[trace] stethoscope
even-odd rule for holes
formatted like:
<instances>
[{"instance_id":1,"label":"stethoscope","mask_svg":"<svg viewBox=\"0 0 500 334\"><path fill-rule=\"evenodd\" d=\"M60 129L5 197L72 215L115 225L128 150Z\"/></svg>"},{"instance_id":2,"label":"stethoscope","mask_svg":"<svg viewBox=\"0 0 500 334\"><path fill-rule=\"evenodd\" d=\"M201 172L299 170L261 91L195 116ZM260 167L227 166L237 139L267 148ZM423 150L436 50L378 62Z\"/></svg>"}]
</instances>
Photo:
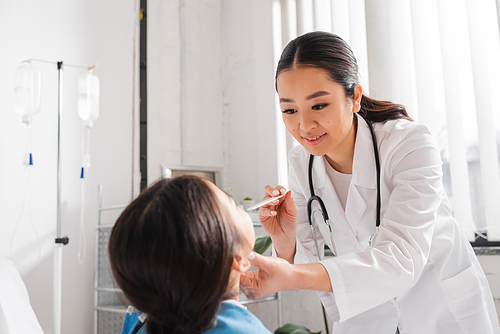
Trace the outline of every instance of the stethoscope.
<instances>
[{"instance_id":1,"label":"stethoscope","mask_svg":"<svg viewBox=\"0 0 500 334\"><path fill-rule=\"evenodd\" d=\"M307 211L308 217L319 259L321 262L321 257L313 223L314 214L317 212L321 213L324 221L328 228L332 247L334 246L332 231L332 227L330 223L328 213L325 205L323 201L319 196L315 195L313 183L312 174L314 155L311 154L309 161L308 176L311 195L307 204ZM374 129L370 121L368 120L362 115L358 113L365 121L369 127L371 133L373 144L375 158L377 177L377 196L376 229L380 224L380 209L381 205L380 188L380 169L379 154ZM312 204L315 200L319 204L320 208L312 211ZM374 235L373 233L369 241L369 246L371 246ZM336 252L332 249L333 256L336 256Z\"/></svg>"}]
</instances>

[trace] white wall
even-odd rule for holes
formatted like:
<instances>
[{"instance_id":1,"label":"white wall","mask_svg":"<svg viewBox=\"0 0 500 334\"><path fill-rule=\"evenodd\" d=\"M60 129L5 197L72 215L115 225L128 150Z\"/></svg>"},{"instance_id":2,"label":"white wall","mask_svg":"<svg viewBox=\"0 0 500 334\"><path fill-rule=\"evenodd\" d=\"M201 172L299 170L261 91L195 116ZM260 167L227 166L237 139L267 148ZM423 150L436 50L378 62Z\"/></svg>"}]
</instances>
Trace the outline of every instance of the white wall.
<instances>
[{"instance_id":1,"label":"white wall","mask_svg":"<svg viewBox=\"0 0 500 334\"><path fill-rule=\"evenodd\" d=\"M274 79L275 70L274 65L272 26L272 1L265 0L251 1L237 0L225 0L223 4L223 56L222 61L224 65L223 76L223 112L225 116L225 140L224 183L226 187L234 188L234 197L237 202L248 196L260 200L263 196L263 189L268 184L277 185L276 113Z\"/></svg>"},{"instance_id":2,"label":"white wall","mask_svg":"<svg viewBox=\"0 0 500 334\"><path fill-rule=\"evenodd\" d=\"M148 2L148 184L161 176L161 165L168 166L179 165L223 167L221 95L220 74L221 70L220 1L186 1L186 5L181 5L181 1L170 1L154 0Z\"/></svg>"},{"instance_id":3,"label":"white wall","mask_svg":"<svg viewBox=\"0 0 500 334\"><path fill-rule=\"evenodd\" d=\"M148 184L161 176L161 166L191 166L222 168L222 187L230 191L238 202L247 196L259 198L263 196L263 186L277 183L275 135L274 82L271 7L270 1L221 1L205 0L189 1L169 0L165 1L152 0L148 4Z\"/></svg>"},{"instance_id":4,"label":"white wall","mask_svg":"<svg viewBox=\"0 0 500 334\"><path fill-rule=\"evenodd\" d=\"M134 31L138 15L138 2L134 0L80 0L74 1L1 0L0 5L0 69L0 202L0 258L10 258L9 247L20 211L25 187L26 172L21 160L25 150L25 128L14 108L14 79L16 66L20 61L31 58L85 65L99 64L94 73L101 79L101 115L91 132L91 146L92 166L88 178L86 216L87 257L83 265L78 264L77 257L80 192L79 174L81 163L81 122L76 113L77 79L82 69L64 67L64 112L62 124L62 233L70 238L70 243L63 250L62 333L89 333L93 331L93 234L96 217L96 202L97 184L104 184L104 205L119 204L130 201L132 194L132 159L133 71ZM31 302L45 333L52 333L52 305L53 253L56 223L57 91L57 75L56 64L34 63L42 71L43 89L41 112L33 117L33 149L34 165L32 169L30 189L31 212L42 246L42 259L34 268L20 269L31 298ZM14 244L16 259L24 264L36 258L35 237L24 215Z\"/></svg>"}]
</instances>

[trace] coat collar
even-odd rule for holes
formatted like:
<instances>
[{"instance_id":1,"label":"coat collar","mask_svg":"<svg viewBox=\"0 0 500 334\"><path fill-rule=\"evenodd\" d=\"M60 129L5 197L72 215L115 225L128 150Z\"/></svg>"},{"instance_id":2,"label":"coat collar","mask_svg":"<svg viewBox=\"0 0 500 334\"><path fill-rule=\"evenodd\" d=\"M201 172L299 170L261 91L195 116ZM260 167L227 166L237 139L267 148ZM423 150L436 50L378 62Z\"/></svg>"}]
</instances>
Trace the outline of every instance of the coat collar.
<instances>
[{"instance_id":1,"label":"coat collar","mask_svg":"<svg viewBox=\"0 0 500 334\"><path fill-rule=\"evenodd\" d=\"M372 135L369 127L365 120L360 116L356 114L358 120L358 124L353 161L353 183L357 186L372 189L376 189L377 183L377 178L375 158Z\"/></svg>"}]
</instances>

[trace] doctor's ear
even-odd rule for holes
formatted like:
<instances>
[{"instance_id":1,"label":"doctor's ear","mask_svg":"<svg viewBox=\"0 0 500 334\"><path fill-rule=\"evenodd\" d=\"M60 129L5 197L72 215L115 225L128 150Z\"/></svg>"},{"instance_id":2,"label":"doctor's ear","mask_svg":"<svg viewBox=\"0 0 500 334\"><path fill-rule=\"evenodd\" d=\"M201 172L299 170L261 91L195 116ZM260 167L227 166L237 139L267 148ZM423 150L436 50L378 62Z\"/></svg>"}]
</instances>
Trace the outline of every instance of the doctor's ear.
<instances>
[{"instance_id":1,"label":"doctor's ear","mask_svg":"<svg viewBox=\"0 0 500 334\"><path fill-rule=\"evenodd\" d=\"M233 257L232 269L237 271L240 272L246 272L251 266L250 262L247 258L241 254L237 252L236 252Z\"/></svg>"},{"instance_id":2,"label":"doctor's ear","mask_svg":"<svg viewBox=\"0 0 500 334\"><path fill-rule=\"evenodd\" d=\"M360 110L361 106L361 100L363 95L363 91L362 87L359 83L355 85L354 89L353 108L353 113L357 113Z\"/></svg>"}]
</instances>

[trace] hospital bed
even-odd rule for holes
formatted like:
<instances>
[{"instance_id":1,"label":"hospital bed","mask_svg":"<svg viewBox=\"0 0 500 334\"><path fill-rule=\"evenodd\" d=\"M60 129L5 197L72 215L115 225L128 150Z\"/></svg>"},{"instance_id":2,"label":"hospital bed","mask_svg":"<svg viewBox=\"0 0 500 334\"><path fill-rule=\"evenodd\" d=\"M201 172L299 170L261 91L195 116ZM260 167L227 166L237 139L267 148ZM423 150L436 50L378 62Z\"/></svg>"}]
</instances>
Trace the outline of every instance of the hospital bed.
<instances>
[{"instance_id":1,"label":"hospital bed","mask_svg":"<svg viewBox=\"0 0 500 334\"><path fill-rule=\"evenodd\" d=\"M29 296L24 282L12 261L0 259L0 280L1 284L0 293L0 334L43 334L41 327L29 301Z\"/></svg>"}]
</instances>

